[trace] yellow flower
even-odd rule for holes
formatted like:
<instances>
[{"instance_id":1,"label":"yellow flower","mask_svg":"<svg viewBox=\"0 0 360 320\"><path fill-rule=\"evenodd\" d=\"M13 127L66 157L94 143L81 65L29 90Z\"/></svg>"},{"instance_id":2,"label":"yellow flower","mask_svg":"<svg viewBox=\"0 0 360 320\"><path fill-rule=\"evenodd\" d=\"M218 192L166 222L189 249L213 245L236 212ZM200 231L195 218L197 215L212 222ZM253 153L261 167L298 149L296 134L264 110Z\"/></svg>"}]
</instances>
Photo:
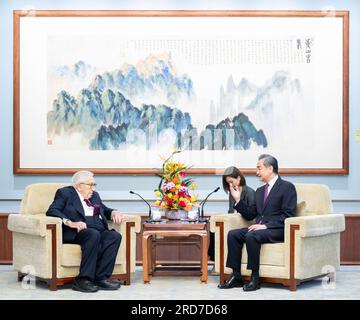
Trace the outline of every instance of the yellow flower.
<instances>
[{"instance_id":1,"label":"yellow flower","mask_svg":"<svg viewBox=\"0 0 360 320\"><path fill-rule=\"evenodd\" d=\"M156 191L155 194L157 197L161 197L162 195L160 191Z\"/></svg>"},{"instance_id":2,"label":"yellow flower","mask_svg":"<svg viewBox=\"0 0 360 320\"><path fill-rule=\"evenodd\" d=\"M160 205L161 204L161 200L156 200L155 205Z\"/></svg>"},{"instance_id":3,"label":"yellow flower","mask_svg":"<svg viewBox=\"0 0 360 320\"><path fill-rule=\"evenodd\" d=\"M168 193L167 195L168 199L171 199L173 195L171 194L173 193Z\"/></svg>"},{"instance_id":4,"label":"yellow flower","mask_svg":"<svg viewBox=\"0 0 360 320\"><path fill-rule=\"evenodd\" d=\"M195 197L191 197L190 200L191 202L195 202L196 200L196 198Z\"/></svg>"},{"instance_id":5,"label":"yellow flower","mask_svg":"<svg viewBox=\"0 0 360 320\"><path fill-rule=\"evenodd\" d=\"M181 188L181 184L178 184L174 187L178 190Z\"/></svg>"},{"instance_id":6,"label":"yellow flower","mask_svg":"<svg viewBox=\"0 0 360 320\"><path fill-rule=\"evenodd\" d=\"M197 187L197 185L195 181L193 181L190 185L190 189L195 190Z\"/></svg>"}]
</instances>

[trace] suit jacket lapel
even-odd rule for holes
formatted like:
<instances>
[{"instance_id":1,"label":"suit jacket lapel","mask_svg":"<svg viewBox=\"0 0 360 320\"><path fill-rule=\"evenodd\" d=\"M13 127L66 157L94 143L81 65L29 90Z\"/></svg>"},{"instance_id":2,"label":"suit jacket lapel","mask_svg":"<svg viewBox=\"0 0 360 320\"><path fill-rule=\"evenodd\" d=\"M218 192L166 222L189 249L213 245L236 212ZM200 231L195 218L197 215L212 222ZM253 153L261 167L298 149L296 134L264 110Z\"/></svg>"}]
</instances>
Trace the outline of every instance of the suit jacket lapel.
<instances>
[{"instance_id":1,"label":"suit jacket lapel","mask_svg":"<svg viewBox=\"0 0 360 320\"><path fill-rule=\"evenodd\" d=\"M273 186L270 191L270 192L267 197L266 200L263 205L262 212L264 211L266 206L267 206L268 202L271 201L272 197L270 197L274 194L276 194L280 186L282 180L279 176L278 178ZM265 187L264 185L262 192L262 196L264 197Z\"/></svg>"},{"instance_id":2,"label":"suit jacket lapel","mask_svg":"<svg viewBox=\"0 0 360 320\"><path fill-rule=\"evenodd\" d=\"M79 197L75 189L73 187L72 190L72 202L74 207L79 213L85 217L85 214L84 209L82 205Z\"/></svg>"}]
</instances>

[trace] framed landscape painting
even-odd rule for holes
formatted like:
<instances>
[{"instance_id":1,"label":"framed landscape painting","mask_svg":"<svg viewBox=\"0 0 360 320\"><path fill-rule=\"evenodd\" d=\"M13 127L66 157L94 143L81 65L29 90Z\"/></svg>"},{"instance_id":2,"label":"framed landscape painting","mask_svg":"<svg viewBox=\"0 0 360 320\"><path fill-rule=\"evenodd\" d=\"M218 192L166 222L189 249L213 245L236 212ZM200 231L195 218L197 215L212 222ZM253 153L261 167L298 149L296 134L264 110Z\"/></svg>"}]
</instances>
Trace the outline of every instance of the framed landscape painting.
<instances>
[{"instance_id":1,"label":"framed landscape painting","mask_svg":"<svg viewBox=\"0 0 360 320\"><path fill-rule=\"evenodd\" d=\"M81 169L88 169L101 174L152 174L174 150L182 150L177 157L192 166L192 174L217 174L230 165L238 166L245 173L254 173L258 156L266 152L278 158L282 174L348 174L348 137L349 11L324 12L320 11L14 11L14 174L69 174Z\"/></svg>"}]
</instances>

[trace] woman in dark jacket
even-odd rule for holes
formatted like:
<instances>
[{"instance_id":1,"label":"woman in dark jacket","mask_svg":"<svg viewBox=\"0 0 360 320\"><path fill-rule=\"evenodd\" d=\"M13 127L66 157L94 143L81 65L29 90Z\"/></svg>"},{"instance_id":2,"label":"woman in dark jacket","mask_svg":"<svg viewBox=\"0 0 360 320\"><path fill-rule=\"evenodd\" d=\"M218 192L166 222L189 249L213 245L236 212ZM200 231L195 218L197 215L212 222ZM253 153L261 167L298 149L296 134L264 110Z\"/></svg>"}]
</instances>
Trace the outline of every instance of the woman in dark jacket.
<instances>
[{"instance_id":1,"label":"woman in dark jacket","mask_svg":"<svg viewBox=\"0 0 360 320\"><path fill-rule=\"evenodd\" d=\"M234 199L229 191L230 186L234 186L235 188L239 188L241 191L241 201L245 201L249 206L256 206L255 201L255 192L253 189L246 185L246 179L237 167L232 166L227 168L226 168L223 174L222 179L223 188L226 193L229 193L229 204L228 213L234 213L235 211L234 207L235 203ZM214 233L210 233L209 246L208 253L210 260L214 260Z\"/></svg>"}]
</instances>

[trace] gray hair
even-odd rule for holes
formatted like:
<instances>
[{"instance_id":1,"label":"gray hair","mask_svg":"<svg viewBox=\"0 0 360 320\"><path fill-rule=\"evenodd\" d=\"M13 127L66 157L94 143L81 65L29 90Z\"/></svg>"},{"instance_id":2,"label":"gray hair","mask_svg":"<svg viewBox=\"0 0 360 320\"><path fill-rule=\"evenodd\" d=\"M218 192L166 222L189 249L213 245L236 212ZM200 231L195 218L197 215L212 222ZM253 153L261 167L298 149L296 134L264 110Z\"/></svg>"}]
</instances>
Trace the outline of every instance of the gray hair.
<instances>
[{"instance_id":1,"label":"gray hair","mask_svg":"<svg viewBox=\"0 0 360 320\"><path fill-rule=\"evenodd\" d=\"M263 154L259 156L258 160L263 160L263 163L265 167L273 166L273 172L277 174L278 174L278 162L276 158L268 154Z\"/></svg>"},{"instance_id":2,"label":"gray hair","mask_svg":"<svg viewBox=\"0 0 360 320\"><path fill-rule=\"evenodd\" d=\"M95 175L92 172L88 171L77 171L72 177L72 182L73 186L75 186L86 181L89 177L93 177Z\"/></svg>"}]
</instances>

